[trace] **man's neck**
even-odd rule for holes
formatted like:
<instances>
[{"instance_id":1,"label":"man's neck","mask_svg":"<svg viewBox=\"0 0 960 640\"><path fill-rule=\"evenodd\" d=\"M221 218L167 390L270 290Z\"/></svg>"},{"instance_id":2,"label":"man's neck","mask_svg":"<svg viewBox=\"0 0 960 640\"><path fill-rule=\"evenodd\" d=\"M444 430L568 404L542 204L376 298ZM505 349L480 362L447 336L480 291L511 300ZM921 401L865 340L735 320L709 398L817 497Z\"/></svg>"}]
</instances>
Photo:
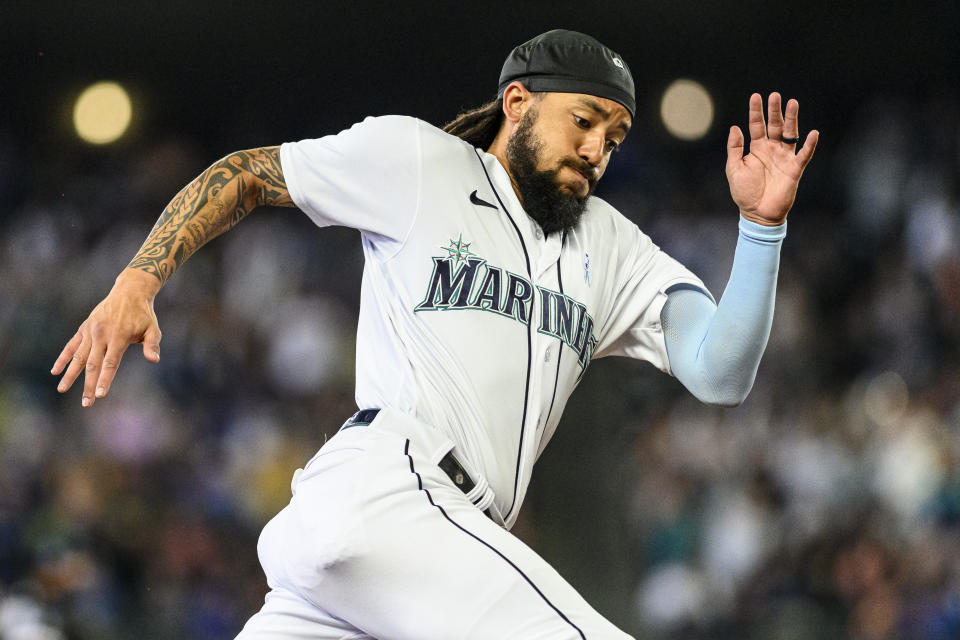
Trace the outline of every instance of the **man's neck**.
<instances>
[{"instance_id":1,"label":"man's neck","mask_svg":"<svg viewBox=\"0 0 960 640\"><path fill-rule=\"evenodd\" d=\"M510 179L514 191L522 206L523 199L513 175L510 169L510 165L507 159L507 155L506 151L509 138L509 132L505 123L496 136L487 151L487 153L493 154L497 159L506 172Z\"/></svg>"}]
</instances>

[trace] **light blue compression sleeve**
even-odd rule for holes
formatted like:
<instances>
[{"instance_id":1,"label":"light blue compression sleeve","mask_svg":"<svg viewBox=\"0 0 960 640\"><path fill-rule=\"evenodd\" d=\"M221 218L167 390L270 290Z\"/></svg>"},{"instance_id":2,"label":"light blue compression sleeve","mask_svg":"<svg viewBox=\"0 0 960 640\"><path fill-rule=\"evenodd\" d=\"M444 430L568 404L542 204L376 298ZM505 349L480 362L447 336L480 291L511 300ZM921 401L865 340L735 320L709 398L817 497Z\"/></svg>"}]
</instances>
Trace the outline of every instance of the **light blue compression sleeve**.
<instances>
[{"instance_id":1,"label":"light blue compression sleeve","mask_svg":"<svg viewBox=\"0 0 960 640\"><path fill-rule=\"evenodd\" d=\"M759 225L741 217L737 247L729 281L718 305L699 289L684 288L668 291L668 299L660 313L671 370L677 379L701 401L724 406L737 406L744 400L752 387L760 360L767 343L772 322L781 244L786 234L786 224L774 227Z\"/></svg>"}]
</instances>

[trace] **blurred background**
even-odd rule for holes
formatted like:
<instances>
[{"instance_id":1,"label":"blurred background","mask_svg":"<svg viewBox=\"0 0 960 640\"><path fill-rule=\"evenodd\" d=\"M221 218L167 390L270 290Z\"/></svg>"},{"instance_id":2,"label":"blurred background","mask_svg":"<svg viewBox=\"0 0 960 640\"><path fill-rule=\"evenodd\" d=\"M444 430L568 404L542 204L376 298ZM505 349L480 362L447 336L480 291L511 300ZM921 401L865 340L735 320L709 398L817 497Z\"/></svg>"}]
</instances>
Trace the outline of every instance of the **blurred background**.
<instances>
[{"instance_id":1,"label":"blurred background","mask_svg":"<svg viewBox=\"0 0 960 640\"><path fill-rule=\"evenodd\" d=\"M233 638L267 590L254 551L259 530L289 499L289 478L353 411L353 343L363 256L356 231L316 228L297 210L260 210L192 258L162 292L155 305L164 334L161 364L150 365L131 347L109 398L81 411L79 389L58 396L49 370L59 351L137 249L169 199L210 163L231 151L334 133L369 115L408 113L438 125L494 96L501 63L513 46L556 26L588 32L624 56L639 87L634 128L598 191L720 295L727 278L738 231L723 172L727 126L745 123L749 93L777 91L800 100L801 134L818 127L822 141L800 187L784 246L774 328L753 392L741 407L727 411L698 404L679 384L642 363L616 359L594 361L542 460L516 532L552 563L602 613L640 639L944 639L960 637L960 65L960 6L955 2L870 3L672 2L426 3L4 2L0 16L0 640Z\"/></svg>"}]
</instances>

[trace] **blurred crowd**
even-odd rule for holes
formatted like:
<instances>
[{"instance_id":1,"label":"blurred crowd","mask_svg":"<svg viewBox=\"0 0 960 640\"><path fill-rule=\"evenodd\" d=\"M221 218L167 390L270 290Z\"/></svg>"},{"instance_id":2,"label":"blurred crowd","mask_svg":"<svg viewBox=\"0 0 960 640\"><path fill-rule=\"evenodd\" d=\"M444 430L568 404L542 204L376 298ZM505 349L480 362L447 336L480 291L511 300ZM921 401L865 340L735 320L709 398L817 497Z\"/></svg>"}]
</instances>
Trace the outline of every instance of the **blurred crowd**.
<instances>
[{"instance_id":1,"label":"blurred crowd","mask_svg":"<svg viewBox=\"0 0 960 640\"><path fill-rule=\"evenodd\" d=\"M562 423L555 452L548 448L517 532L563 570L580 556L600 561L569 577L599 609L640 639L960 638L960 109L956 102L928 103L870 100L815 158L799 195L784 248L773 332L751 397L736 410L701 406L671 379L635 363L597 361ZM128 351L109 397L82 411L77 388L61 397L49 370L60 349L136 250L167 200L214 159L193 140L173 137L105 152L80 151L19 163L26 142L0 134L0 588L0 640L233 638L267 591L255 552L259 529L288 501L290 477L354 410L353 352L362 258L357 232L339 229L317 230L296 210L259 211L192 258L162 292L156 304L163 335L160 365L146 364L136 345ZM658 159L641 137L621 153L601 193L720 295L736 242L736 213L724 198L721 155L704 170ZM915 113L925 110L939 126L921 130ZM660 178L692 171L687 181Z\"/></svg>"}]
</instances>

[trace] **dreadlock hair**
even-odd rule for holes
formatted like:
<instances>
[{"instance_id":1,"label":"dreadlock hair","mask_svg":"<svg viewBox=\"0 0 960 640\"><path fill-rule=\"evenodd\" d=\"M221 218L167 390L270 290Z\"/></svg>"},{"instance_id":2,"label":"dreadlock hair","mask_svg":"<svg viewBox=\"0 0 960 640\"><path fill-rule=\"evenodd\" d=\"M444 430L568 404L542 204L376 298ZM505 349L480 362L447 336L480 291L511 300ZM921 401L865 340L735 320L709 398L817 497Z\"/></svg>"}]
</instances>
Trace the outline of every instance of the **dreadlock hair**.
<instances>
[{"instance_id":1,"label":"dreadlock hair","mask_svg":"<svg viewBox=\"0 0 960 640\"><path fill-rule=\"evenodd\" d=\"M499 130L504 119L501 96L481 106L461 113L453 120L442 127L443 131L461 138L475 147L486 150L491 146ZM541 100L546 92L531 92L531 96L537 101Z\"/></svg>"},{"instance_id":2,"label":"dreadlock hair","mask_svg":"<svg viewBox=\"0 0 960 640\"><path fill-rule=\"evenodd\" d=\"M502 107L502 100L497 98L479 107L461 113L453 120L442 127L443 131L461 138L475 147L485 150L491 146L499 130L504 118Z\"/></svg>"}]
</instances>

